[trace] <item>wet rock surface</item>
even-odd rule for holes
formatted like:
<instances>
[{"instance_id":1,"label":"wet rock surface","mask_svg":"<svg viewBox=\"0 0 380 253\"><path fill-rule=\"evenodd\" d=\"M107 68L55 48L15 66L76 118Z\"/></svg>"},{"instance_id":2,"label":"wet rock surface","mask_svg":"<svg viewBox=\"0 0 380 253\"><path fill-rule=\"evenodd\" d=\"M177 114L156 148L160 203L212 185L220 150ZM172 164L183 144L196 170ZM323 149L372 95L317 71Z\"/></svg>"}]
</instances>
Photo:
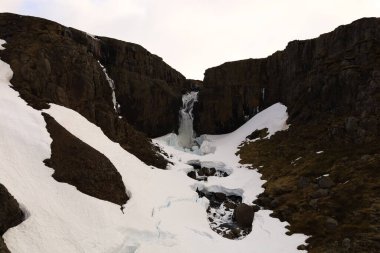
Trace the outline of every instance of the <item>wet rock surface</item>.
<instances>
[{"instance_id":1,"label":"wet rock surface","mask_svg":"<svg viewBox=\"0 0 380 253\"><path fill-rule=\"evenodd\" d=\"M96 198L112 202L119 205L123 205L127 202L128 198L125 187L120 174L111 162L101 153L77 138L60 125L50 116L44 113L43 115L47 124L47 129L52 139L51 148L51 158L44 161L46 165L54 169L53 178L58 181L67 183L73 185L80 191Z\"/></svg>"},{"instance_id":2,"label":"wet rock surface","mask_svg":"<svg viewBox=\"0 0 380 253\"><path fill-rule=\"evenodd\" d=\"M207 181L208 177L212 176L217 177L226 177L230 175L226 172L221 170L217 170L216 168L212 167L202 167L201 163L198 163L194 162L192 163L187 163L192 166L193 166L194 170L190 171L187 175L192 178L199 181Z\"/></svg>"},{"instance_id":3,"label":"wet rock surface","mask_svg":"<svg viewBox=\"0 0 380 253\"><path fill-rule=\"evenodd\" d=\"M242 239L250 233L252 229L252 224L254 217L254 213L259 210L259 206L250 206L242 202L242 198L240 196L232 195L226 195L225 193L217 192L203 192L197 190L199 197L205 197L211 202L207 210L208 220L213 231L228 239Z\"/></svg>"},{"instance_id":4,"label":"wet rock surface","mask_svg":"<svg viewBox=\"0 0 380 253\"><path fill-rule=\"evenodd\" d=\"M16 226L21 223L24 219L24 214L20 208L19 205L12 195L7 190L4 185L0 184L0 253L9 253L9 252L1 236L10 228Z\"/></svg>"}]
</instances>

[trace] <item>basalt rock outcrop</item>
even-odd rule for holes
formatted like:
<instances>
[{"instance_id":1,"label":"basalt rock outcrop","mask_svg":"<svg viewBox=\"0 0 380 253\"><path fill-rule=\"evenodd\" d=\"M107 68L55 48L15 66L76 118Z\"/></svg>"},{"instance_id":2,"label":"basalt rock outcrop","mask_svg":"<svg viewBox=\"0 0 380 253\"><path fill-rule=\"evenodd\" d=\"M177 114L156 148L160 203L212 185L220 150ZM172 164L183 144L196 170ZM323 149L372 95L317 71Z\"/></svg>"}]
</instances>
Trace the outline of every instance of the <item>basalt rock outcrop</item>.
<instances>
[{"instance_id":1,"label":"basalt rock outcrop","mask_svg":"<svg viewBox=\"0 0 380 253\"><path fill-rule=\"evenodd\" d=\"M57 122L54 118L49 115L44 113L43 115L47 125L47 129L52 139L51 150L51 157L43 162L48 166L54 169L53 178L60 182L64 182L74 186L80 191L96 198L109 201L122 206L127 202L128 198L125 187L120 174L108 158L98 151L80 140L69 132Z\"/></svg>"},{"instance_id":2,"label":"basalt rock outcrop","mask_svg":"<svg viewBox=\"0 0 380 253\"><path fill-rule=\"evenodd\" d=\"M347 25L339 27L332 32L324 34L315 39L289 42L285 50L277 52L267 58L261 59L250 59L227 63L206 70L202 89L199 95L197 107L195 111L195 129L197 133L225 133L235 129L259 111L277 102L287 105L291 123L318 120L328 113L338 115L350 113L354 111L363 116L357 115L363 120L368 122L373 121L373 117L366 119L366 115L371 114L371 105L377 97L370 95L377 89L374 81L379 77L380 31L380 19L374 18L364 18Z\"/></svg>"},{"instance_id":3,"label":"basalt rock outcrop","mask_svg":"<svg viewBox=\"0 0 380 253\"><path fill-rule=\"evenodd\" d=\"M7 190L1 183L0 186L0 240L0 253L9 253L9 252L1 236L10 228L15 226L21 223L24 219L24 215L17 202L11 194Z\"/></svg>"},{"instance_id":4,"label":"basalt rock outcrop","mask_svg":"<svg viewBox=\"0 0 380 253\"><path fill-rule=\"evenodd\" d=\"M0 51L0 56L5 62L9 63L14 73L12 80L13 87L19 92L21 97L36 109L48 108L48 103L55 103L75 110L92 122L101 127L105 134L113 140L148 164L161 168L166 168L167 161L158 153L158 149L144 135L153 136L163 135L178 128L178 109L181 103L181 94L187 83L186 79L179 73L170 67L159 57L150 53L141 46L108 38L93 36L72 28L68 28L54 22L38 18L2 13L0 17L0 38L6 40L6 50ZM100 64L104 66L110 78L114 81L116 99L120 107L116 113L112 100L112 90Z\"/></svg>"},{"instance_id":5,"label":"basalt rock outcrop","mask_svg":"<svg viewBox=\"0 0 380 253\"><path fill-rule=\"evenodd\" d=\"M178 109L182 105L181 94L192 81L187 81L184 76L169 66L159 57L150 53L142 47L136 44L128 43L109 38L99 37L101 44L100 60L106 68L116 85L116 98L120 105L120 114L128 120L134 127L152 137L158 137L178 129Z\"/></svg>"}]
</instances>

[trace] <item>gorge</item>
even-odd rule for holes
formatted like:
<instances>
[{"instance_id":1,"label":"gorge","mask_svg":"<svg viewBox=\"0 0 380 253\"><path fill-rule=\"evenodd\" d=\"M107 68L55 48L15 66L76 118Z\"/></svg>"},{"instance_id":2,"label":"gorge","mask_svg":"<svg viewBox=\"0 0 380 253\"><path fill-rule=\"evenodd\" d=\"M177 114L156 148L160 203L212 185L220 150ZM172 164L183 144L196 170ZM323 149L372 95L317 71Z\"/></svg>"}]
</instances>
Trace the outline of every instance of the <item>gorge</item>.
<instances>
[{"instance_id":1,"label":"gorge","mask_svg":"<svg viewBox=\"0 0 380 253\"><path fill-rule=\"evenodd\" d=\"M158 57L137 44L96 36L43 19L6 13L0 15L0 60L0 117L0 150L3 155L0 161L0 231L5 241L0 240L0 252L88 252L248 252L345 252L379 252L380 246L378 241L380 201L379 197L380 61L380 18L364 18L310 40L290 42L284 50L262 59L250 59L226 63L206 70L203 82L187 79Z\"/></svg>"}]
</instances>

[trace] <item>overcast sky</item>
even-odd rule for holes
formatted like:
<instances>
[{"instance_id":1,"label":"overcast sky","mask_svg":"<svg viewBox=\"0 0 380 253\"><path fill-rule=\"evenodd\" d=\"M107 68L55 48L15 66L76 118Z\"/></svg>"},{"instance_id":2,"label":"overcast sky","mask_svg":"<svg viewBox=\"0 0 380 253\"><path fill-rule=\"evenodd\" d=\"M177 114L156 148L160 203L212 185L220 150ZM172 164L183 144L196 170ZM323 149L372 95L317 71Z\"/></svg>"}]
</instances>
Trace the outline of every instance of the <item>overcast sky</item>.
<instances>
[{"instance_id":1,"label":"overcast sky","mask_svg":"<svg viewBox=\"0 0 380 253\"><path fill-rule=\"evenodd\" d=\"M188 78L203 79L203 73L207 68L219 65L227 61L251 58L265 57L279 50L283 50L289 41L297 39L309 39L330 31L342 24L346 24L362 17L371 17L380 16L380 0L229 0L0 0L0 12L12 12L20 14L36 16L56 21L64 25L74 27L92 34L106 36L140 44L151 52L160 56L170 65Z\"/></svg>"}]
</instances>

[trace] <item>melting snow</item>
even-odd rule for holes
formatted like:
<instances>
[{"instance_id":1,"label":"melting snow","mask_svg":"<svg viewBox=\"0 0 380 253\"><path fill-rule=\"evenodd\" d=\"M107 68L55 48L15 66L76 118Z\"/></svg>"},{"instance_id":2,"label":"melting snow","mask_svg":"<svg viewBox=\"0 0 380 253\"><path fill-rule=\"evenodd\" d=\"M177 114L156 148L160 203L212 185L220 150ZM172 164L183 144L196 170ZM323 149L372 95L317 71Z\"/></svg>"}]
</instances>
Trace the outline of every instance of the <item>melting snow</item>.
<instances>
[{"instance_id":1,"label":"melting snow","mask_svg":"<svg viewBox=\"0 0 380 253\"><path fill-rule=\"evenodd\" d=\"M208 199L199 198L195 190L198 186L211 191L217 191L241 195L244 203L251 203L263 189L260 174L239 164L239 157L235 156L238 146L253 130L268 127L270 135L286 128L286 108L279 103L257 115L233 133L216 136L207 135L209 146L214 148L214 152L202 156L181 151L157 140L172 157L174 164L169 170L152 169L105 136L100 128L91 123L75 111L53 104L46 112L71 133L105 155L113 163L120 173L131 198L125 206L124 215L118 205L91 197L78 191L73 186L55 181L52 177L53 170L44 165L43 160L50 157L51 152L50 148L51 140L41 113L28 106L10 86L12 72L8 64L0 61L0 149L2 156L0 160L0 180L28 213L27 219L19 225L8 230L4 235L5 241L12 253L27 252L100 252L146 253L173 252L248 252L297 252L297 246L304 243L306 236L301 234L285 235L287 224L269 216L272 211L262 210L256 212L251 234L241 240L231 240L224 238L212 231L207 220ZM233 170L231 175L223 178L212 177L206 182L195 181L185 175L190 166L186 162L190 160L211 161L220 161Z\"/></svg>"}]
</instances>

